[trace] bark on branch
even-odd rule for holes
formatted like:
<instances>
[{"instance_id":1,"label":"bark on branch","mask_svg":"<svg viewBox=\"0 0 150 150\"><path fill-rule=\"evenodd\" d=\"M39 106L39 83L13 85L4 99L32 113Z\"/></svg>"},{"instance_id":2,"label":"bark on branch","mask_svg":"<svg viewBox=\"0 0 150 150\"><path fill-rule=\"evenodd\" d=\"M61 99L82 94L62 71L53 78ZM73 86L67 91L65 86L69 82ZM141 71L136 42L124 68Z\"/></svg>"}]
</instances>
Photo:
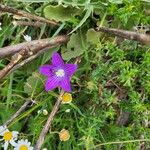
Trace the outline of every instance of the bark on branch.
<instances>
[{"instance_id":1,"label":"bark on branch","mask_svg":"<svg viewBox=\"0 0 150 150\"><path fill-rule=\"evenodd\" d=\"M21 114L27 107L32 101L33 100L27 100L20 108L12 117L3 124L5 126L7 126Z\"/></svg>"},{"instance_id":2,"label":"bark on branch","mask_svg":"<svg viewBox=\"0 0 150 150\"><path fill-rule=\"evenodd\" d=\"M128 31L119 29L109 28L103 27L99 27L95 30L102 32L103 32L117 36L123 38L131 40L133 40L141 42L141 43L150 45L150 36L145 34L141 34L136 32Z\"/></svg>"},{"instance_id":3,"label":"bark on branch","mask_svg":"<svg viewBox=\"0 0 150 150\"><path fill-rule=\"evenodd\" d=\"M51 46L59 44L66 42L68 42L66 41L70 38L68 36L64 35L60 36L58 36L52 39L49 38L45 39L36 40L29 42L25 42L15 45L8 46L6 47L0 48L0 58L3 58L14 54L20 51L25 48L29 48L31 52L34 52L34 50L40 47L44 47L46 46L47 48L47 45Z\"/></svg>"},{"instance_id":4,"label":"bark on branch","mask_svg":"<svg viewBox=\"0 0 150 150\"><path fill-rule=\"evenodd\" d=\"M34 20L41 22L42 22L52 25L57 25L59 24L55 21L49 20L39 16L31 14L25 11L15 9L8 6L7 6L0 4L0 11L5 12L6 12L16 15L20 16Z\"/></svg>"},{"instance_id":5,"label":"bark on branch","mask_svg":"<svg viewBox=\"0 0 150 150\"><path fill-rule=\"evenodd\" d=\"M45 24L37 21L36 22L32 21L13 21L13 25L18 26L32 26L37 28L42 26Z\"/></svg>"},{"instance_id":6,"label":"bark on branch","mask_svg":"<svg viewBox=\"0 0 150 150\"><path fill-rule=\"evenodd\" d=\"M27 42L24 46L23 50L22 50L16 54L14 55L15 59L12 59L10 63L3 69L0 72L0 80L5 77L8 73L9 72L21 61L26 60L24 59L32 56L36 56L36 54L41 54L40 51L47 50L47 48L52 48L50 47L56 46L65 42L69 40L68 36L64 35L65 36L58 36L50 40L48 39L45 40L47 41L43 44L42 42L40 46L38 42L36 42L33 44L38 43L38 45L32 45L29 41L29 43ZM31 48L35 48L33 49L29 49ZM20 45L19 48L21 48ZM11 50L10 48L9 51ZM30 44L30 47L29 46Z\"/></svg>"},{"instance_id":7,"label":"bark on branch","mask_svg":"<svg viewBox=\"0 0 150 150\"><path fill-rule=\"evenodd\" d=\"M34 149L36 150L40 150L43 143L46 135L48 132L50 128L55 115L57 112L60 106L61 102L61 96L65 93L63 92L65 91L61 90L60 94L53 108L52 112L51 112L45 125L41 132L41 133L38 139Z\"/></svg>"}]
</instances>

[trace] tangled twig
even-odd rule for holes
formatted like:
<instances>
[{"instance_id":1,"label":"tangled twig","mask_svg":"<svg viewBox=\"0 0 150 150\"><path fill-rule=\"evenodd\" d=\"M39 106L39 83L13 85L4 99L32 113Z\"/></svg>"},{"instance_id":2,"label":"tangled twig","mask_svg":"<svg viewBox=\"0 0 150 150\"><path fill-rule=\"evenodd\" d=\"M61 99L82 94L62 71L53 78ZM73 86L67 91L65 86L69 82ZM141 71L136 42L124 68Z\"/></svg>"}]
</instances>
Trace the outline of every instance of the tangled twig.
<instances>
[{"instance_id":1,"label":"tangled twig","mask_svg":"<svg viewBox=\"0 0 150 150\"><path fill-rule=\"evenodd\" d=\"M22 60L23 61L24 59L35 55L36 57L36 54L41 54L40 51L45 50L47 50L47 48L52 48L50 47L56 46L65 42L68 40L68 36L58 36L56 37L51 40L46 40L46 42L44 42L44 44L39 45L40 44L37 42L33 42L35 43L33 44L38 43L38 45L33 45L32 46L31 42L28 43L27 41L26 45L27 46L23 48L25 49L19 52L20 53L15 54L15 59L12 59L10 63L2 70L0 72L0 79L1 79L7 75L9 71L10 72L14 67L14 66L18 64L18 62ZM22 46L22 45L20 46L19 44L18 48L19 46L18 50L20 50L19 48L23 47ZM10 52L11 48L10 46L8 50L9 50ZM31 47L31 48L35 47L33 48L35 49L30 49L30 45ZM35 58L34 56L33 58Z\"/></svg>"}]
</instances>

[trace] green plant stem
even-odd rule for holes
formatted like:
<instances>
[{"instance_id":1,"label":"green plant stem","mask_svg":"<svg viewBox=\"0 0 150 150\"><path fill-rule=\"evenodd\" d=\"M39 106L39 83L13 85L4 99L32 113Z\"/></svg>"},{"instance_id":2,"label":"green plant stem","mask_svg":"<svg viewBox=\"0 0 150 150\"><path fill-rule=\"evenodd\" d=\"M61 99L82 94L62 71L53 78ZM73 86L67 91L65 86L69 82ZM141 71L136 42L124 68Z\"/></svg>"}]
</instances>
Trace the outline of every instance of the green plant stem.
<instances>
[{"instance_id":1,"label":"green plant stem","mask_svg":"<svg viewBox=\"0 0 150 150\"><path fill-rule=\"evenodd\" d=\"M6 108L8 111L10 103L10 102L12 95L12 86L13 78L13 74L10 75L10 80L7 94Z\"/></svg>"},{"instance_id":2,"label":"green plant stem","mask_svg":"<svg viewBox=\"0 0 150 150\"><path fill-rule=\"evenodd\" d=\"M128 143L141 142L150 142L150 139L135 139L137 140L133 140L121 141L116 141L103 143L99 144L94 147L95 148L102 146L116 144L121 144Z\"/></svg>"}]
</instances>

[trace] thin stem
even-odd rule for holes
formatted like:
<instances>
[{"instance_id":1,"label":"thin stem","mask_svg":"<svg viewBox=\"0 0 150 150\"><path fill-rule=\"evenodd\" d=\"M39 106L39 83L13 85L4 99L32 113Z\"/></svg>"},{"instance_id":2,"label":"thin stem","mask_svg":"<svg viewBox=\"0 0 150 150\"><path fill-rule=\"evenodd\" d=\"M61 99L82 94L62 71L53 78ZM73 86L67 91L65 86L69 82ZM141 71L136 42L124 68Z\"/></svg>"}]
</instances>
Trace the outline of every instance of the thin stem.
<instances>
[{"instance_id":1,"label":"thin stem","mask_svg":"<svg viewBox=\"0 0 150 150\"><path fill-rule=\"evenodd\" d=\"M137 139L135 140L130 140L124 141L120 141L108 142L99 144L94 147L95 148L102 146L116 144L121 144L128 143L141 142L150 142L150 139Z\"/></svg>"},{"instance_id":2,"label":"thin stem","mask_svg":"<svg viewBox=\"0 0 150 150\"><path fill-rule=\"evenodd\" d=\"M7 123L4 123L4 126L7 126L21 114L32 101L31 100L27 100L19 109L10 119L5 122Z\"/></svg>"}]
</instances>

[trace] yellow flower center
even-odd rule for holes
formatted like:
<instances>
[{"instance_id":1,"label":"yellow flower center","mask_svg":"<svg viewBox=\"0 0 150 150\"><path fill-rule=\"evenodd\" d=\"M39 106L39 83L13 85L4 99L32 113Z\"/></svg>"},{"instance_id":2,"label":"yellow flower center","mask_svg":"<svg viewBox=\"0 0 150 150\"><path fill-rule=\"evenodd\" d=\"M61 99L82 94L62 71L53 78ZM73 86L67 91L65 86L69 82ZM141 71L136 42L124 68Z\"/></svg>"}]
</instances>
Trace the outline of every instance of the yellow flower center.
<instances>
[{"instance_id":1,"label":"yellow flower center","mask_svg":"<svg viewBox=\"0 0 150 150\"><path fill-rule=\"evenodd\" d=\"M19 149L20 150L28 150L28 147L25 145L21 145Z\"/></svg>"},{"instance_id":2,"label":"yellow flower center","mask_svg":"<svg viewBox=\"0 0 150 150\"><path fill-rule=\"evenodd\" d=\"M10 141L13 137L12 132L8 131L9 132L5 132L3 136L4 140L6 141Z\"/></svg>"},{"instance_id":3,"label":"yellow flower center","mask_svg":"<svg viewBox=\"0 0 150 150\"><path fill-rule=\"evenodd\" d=\"M58 69L55 73L57 77L63 77L65 74L64 70L62 69Z\"/></svg>"},{"instance_id":4,"label":"yellow flower center","mask_svg":"<svg viewBox=\"0 0 150 150\"><path fill-rule=\"evenodd\" d=\"M65 103L70 103L72 100L72 95L69 93L65 93L62 97L62 102Z\"/></svg>"},{"instance_id":5,"label":"yellow flower center","mask_svg":"<svg viewBox=\"0 0 150 150\"><path fill-rule=\"evenodd\" d=\"M59 137L61 141L65 141L69 140L70 136L69 131L64 129L59 132Z\"/></svg>"}]
</instances>

